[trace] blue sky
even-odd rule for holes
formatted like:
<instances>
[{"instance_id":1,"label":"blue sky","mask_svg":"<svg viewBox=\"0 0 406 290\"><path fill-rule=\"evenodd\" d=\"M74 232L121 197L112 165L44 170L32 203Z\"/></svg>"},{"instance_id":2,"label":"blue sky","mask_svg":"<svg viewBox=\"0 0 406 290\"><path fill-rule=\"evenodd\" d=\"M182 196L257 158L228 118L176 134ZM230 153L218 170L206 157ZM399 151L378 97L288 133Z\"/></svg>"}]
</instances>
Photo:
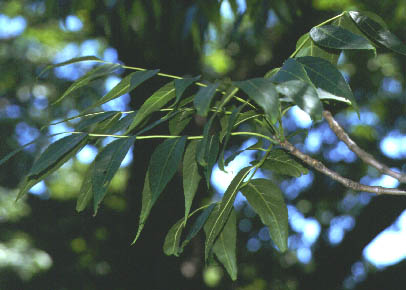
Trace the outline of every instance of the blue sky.
<instances>
[{"instance_id":1,"label":"blue sky","mask_svg":"<svg viewBox=\"0 0 406 290\"><path fill-rule=\"evenodd\" d=\"M406 257L406 210L394 224L376 237L364 250L364 258L377 267L384 267L398 262ZM311 247L321 234L321 226L315 218L306 218L295 206L289 205L289 217L290 225L294 232L289 241L291 249L296 251L298 259L305 264L311 260ZM296 106L289 113L284 123L287 127L309 129L309 133L301 149L310 154L315 154L319 152L323 142L337 141L327 125L314 126L308 115ZM109 47L101 51L100 44L97 40L90 39L80 43L70 43L61 51L55 55L54 62L60 62L74 57L88 55L95 55L111 62L118 62L118 57L116 49ZM221 172L217 166L213 169L212 182L218 192L224 192L226 188L240 168L245 166L253 159L252 152L246 151L236 158L226 169L228 173ZM378 147L383 154L392 159L406 159L406 135L398 130L394 130L382 137ZM327 237L332 244L340 243L345 235L354 225L354 219L347 214L331 219ZM26 21L22 16L10 17L0 14L0 39L16 37L24 31L27 25ZM285 193L288 203L313 182L314 175L311 173L299 178L285 181L280 185ZM331 150L325 153L325 157L333 161L342 161L349 165L356 160L356 156L340 141ZM71 81L77 78L91 67L91 63L82 63L55 69L56 76ZM371 112L361 110L361 119L354 113L338 116L339 120L354 125L361 124L373 126L379 121L377 116ZM17 135L22 145L38 136L39 132L25 123L17 125ZM368 184L394 187L398 185L397 181L387 175L377 177L365 176L361 181ZM79 31L84 27L78 16L71 15L59 23L60 29L75 32ZM267 228L262 228L257 234L248 240L247 247L250 251L258 251L263 243L267 242ZM128 109L129 96L125 95L102 106L104 110L118 110L122 111ZM366 203L371 199L370 194L360 194L356 196L343 196L342 208L349 208L357 203ZM97 153L97 149L88 144L77 156L82 163L90 163ZM400 83L391 78L385 78L382 83L382 90L392 93L398 93L402 90ZM16 118L20 115L19 108L10 106L0 113L11 118ZM121 79L117 76L113 76L106 79L105 86L106 91L110 89ZM48 104L45 95L38 94L37 103L38 109L46 109ZM221 12L226 17L233 17L228 1L223 1ZM51 127L49 133L53 133L72 130L63 124ZM38 195L46 191L45 183L41 182L31 190ZM247 218L242 220L240 224L240 230L244 231L250 228L249 212ZM131 150L121 166L127 166L132 160ZM246 6L244 0L238 1L240 12L244 11ZM256 141L252 138L240 146L245 148ZM269 21L272 26L277 21L271 12ZM237 207L245 200L240 194L237 199ZM358 272L362 274L362 267L358 264L354 266ZM259 171L257 177L261 177L263 173Z\"/></svg>"}]
</instances>

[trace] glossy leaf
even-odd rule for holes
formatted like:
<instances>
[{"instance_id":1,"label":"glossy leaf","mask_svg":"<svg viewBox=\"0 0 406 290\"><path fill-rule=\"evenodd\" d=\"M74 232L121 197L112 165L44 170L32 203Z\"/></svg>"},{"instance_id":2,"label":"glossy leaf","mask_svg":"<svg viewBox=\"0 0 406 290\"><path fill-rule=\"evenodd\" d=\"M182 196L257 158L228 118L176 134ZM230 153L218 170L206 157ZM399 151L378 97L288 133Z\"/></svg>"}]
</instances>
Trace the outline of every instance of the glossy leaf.
<instances>
[{"instance_id":1,"label":"glossy leaf","mask_svg":"<svg viewBox=\"0 0 406 290\"><path fill-rule=\"evenodd\" d=\"M119 64L103 64L93 69L88 72L83 76L77 80L64 92L62 96L52 103L52 105L54 105L59 102L63 100L63 99L74 91L86 85L92 81L93 80L102 77L111 73L121 67Z\"/></svg>"},{"instance_id":2,"label":"glossy leaf","mask_svg":"<svg viewBox=\"0 0 406 290\"><path fill-rule=\"evenodd\" d=\"M263 164L261 168L274 172L278 174L286 175L294 177L299 177L303 174L308 174L308 169L304 167L290 156L289 154L284 151L280 149L275 150L271 151Z\"/></svg>"},{"instance_id":3,"label":"glossy leaf","mask_svg":"<svg viewBox=\"0 0 406 290\"><path fill-rule=\"evenodd\" d=\"M140 124L148 116L152 113L160 109L168 103L171 99L175 97L175 89L173 80L165 85L155 92L152 96L148 98L140 108L133 121L126 133L130 132Z\"/></svg>"},{"instance_id":4,"label":"glossy leaf","mask_svg":"<svg viewBox=\"0 0 406 290\"><path fill-rule=\"evenodd\" d=\"M244 180L252 169L254 167L245 167L238 172L231 182L223 196L218 211L214 212L213 221L207 231L206 237L205 248L205 258L207 262L209 256L212 249L214 243L227 221L231 212L235 198Z\"/></svg>"},{"instance_id":5,"label":"glossy leaf","mask_svg":"<svg viewBox=\"0 0 406 290\"><path fill-rule=\"evenodd\" d=\"M277 85L276 88L278 92L292 99L300 108L311 116L313 120L321 120L322 116L322 112L323 108L318 96L316 89L311 85L307 82L300 80L293 80L284 82Z\"/></svg>"},{"instance_id":6,"label":"glossy leaf","mask_svg":"<svg viewBox=\"0 0 406 290\"><path fill-rule=\"evenodd\" d=\"M296 49L299 49L295 56L296 57L301 57L308 56L319 57L324 59L330 62L331 64L336 65L339 57L340 52L339 50L322 47L316 44L311 38L308 32L298 39L296 46Z\"/></svg>"},{"instance_id":7,"label":"glossy leaf","mask_svg":"<svg viewBox=\"0 0 406 290\"><path fill-rule=\"evenodd\" d=\"M77 131L81 131L93 125L103 121L113 116L119 112L116 111L106 111L108 112L103 112L96 114L84 117L84 119L79 122L75 127Z\"/></svg>"},{"instance_id":8,"label":"glossy leaf","mask_svg":"<svg viewBox=\"0 0 406 290\"><path fill-rule=\"evenodd\" d=\"M157 147L152 154L149 166L149 179L152 198L152 203L156 203L155 202L168 183L172 178L176 172L179 164L182 158L185 146L186 137L184 136L180 138L168 139L159 145Z\"/></svg>"},{"instance_id":9,"label":"glossy leaf","mask_svg":"<svg viewBox=\"0 0 406 290\"><path fill-rule=\"evenodd\" d=\"M62 139L59 140L52 144L47 148L36 162L40 162L35 172L38 172L34 174L29 174L25 179L21 187L16 199L17 200L19 199L25 194L36 184L54 172L62 166L66 162L71 158L87 144L88 138L87 134L83 133L84 137L79 143L74 142L76 145L67 150L63 153L53 150L60 148L67 149L67 143L72 144L66 141L72 141L72 139L65 140L57 145L50 149L51 146ZM56 158L52 161L48 154L54 155ZM46 163L48 166L43 167ZM46 169L41 169L41 167L44 168ZM73 135L67 136L69 137ZM43 158L40 157L44 156ZM42 159L42 161L39 160Z\"/></svg>"},{"instance_id":10,"label":"glossy leaf","mask_svg":"<svg viewBox=\"0 0 406 290\"><path fill-rule=\"evenodd\" d=\"M288 215L287 208L284 201L283 196L279 188L268 179L252 179L245 187L241 188L241 191L247 199L254 210L260 216L261 220L268 227L272 239L281 252L287 251L288 229Z\"/></svg>"},{"instance_id":11,"label":"glossy leaf","mask_svg":"<svg viewBox=\"0 0 406 290\"><path fill-rule=\"evenodd\" d=\"M79 212L83 211L92 198L93 197L92 184L92 175L94 166L94 162L92 162L90 166L88 168L84 176L77 200L76 207L76 211Z\"/></svg>"},{"instance_id":12,"label":"glossy leaf","mask_svg":"<svg viewBox=\"0 0 406 290\"><path fill-rule=\"evenodd\" d=\"M366 15L365 13L353 11L350 11L349 14L354 21L357 25L367 36L389 49L393 51L401 54L406 55L406 45L402 43L399 39L386 28L376 21Z\"/></svg>"},{"instance_id":13,"label":"glossy leaf","mask_svg":"<svg viewBox=\"0 0 406 290\"><path fill-rule=\"evenodd\" d=\"M131 73L125 77L105 95L92 105L85 110L88 111L107 102L119 97L131 91L144 82L155 75L160 71L158 70L147 70L145 71L139 71Z\"/></svg>"},{"instance_id":14,"label":"glossy leaf","mask_svg":"<svg viewBox=\"0 0 406 290\"><path fill-rule=\"evenodd\" d=\"M190 78L186 78L178 79L174 80L174 83L176 95L175 104L177 104L180 100L185 90L192 84L200 79L200 76L195 76L197 77Z\"/></svg>"},{"instance_id":15,"label":"glossy leaf","mask_svg":"<svg viewBox=\"0 0 406 290\"><path fill-rule=\"evenodd\" d=\"M170 229L165 238L164 244L163 246L163 250L166 255L172 255L179 256L179 255L181 251L179 244L180 246L180 240L183 228L184 228L185 223L183 219L181 219L173 225Z\"/></svg>"},{"instance_id":16,"label":"glossy leaf","mask_svg":"<svg viewBox=\"0 0 406 290\"><path fill-rule=\"evenodd\" d=\"M169 122L169 131L171 135L177 135L181 133L184 129L190 122L192 119L194 112L192 111L182 111L171 119Z\"/></svg>"},{"instance_id":17,"label":"glossy leaf","mask_svg":"<svg viewBox=\"0 0 406 290\"><path fill-rule=\"evenodd\" d=\"M92 180L92 188L94 205L94 213L96 216L99 205L104 198L106 194L109 185L115 174L119 168L127 153L136 140L134 136L129 138L118 139L112 142L105 147L103 149L95 158L94 165L91 178Z\"/></svg>"},{"instance_id":18,"label":"glossy leaf","mask_svg":"<svg viewBox=\"0 0 406 290\"><path fill-rule=\"evenodd\" d=\"M336 49L374 49L374 48L367 38L363 37L343 28L337 26L331 25L325 25L321 27L315 27L311 29L310 34L311 38L319 45L325 47Z\"/></svg>"},{"instance_id":19,"label":"glossy leaf","mask_svg":"<svg viewBox=\"0 0 406 290\"><path fill-rule=\"evenodd\" d=\"M256 78L238 82L234 82L234 84L241 89L253 100L263 109L266 115L270 118L271 122L276 123L279 117L279 99L274 84L269 79L261 78Z\"/></svg>"},{"instance_id":20,"label":"glossy leaf","mask_svg":"<svg viewBox=\"0 0 406 290\"><path fill-rule=\"evenodd\" d=\"M351 101L353 107L358 113L358 107L356 103L355 99L349 86L342 75L337 69L337 68L327 61L321 58L315 57L300 57L295 59L301 63L304 67L310 79L315 86L320 88L334 95L340 96L345 98Z\"/></svg>"},{"instance_id":21,"label":"glossy leaf","mask_svg":"<svg viewBox=\"0 0 406 290\"><path fill-rule=\"evenodd\" d=\"M102 62L106 62L94 56L83 56L81 57L73 58L67 61L51 65L49 65L43 70L41 72L38 76L39 77L47 71L54 68L63 66L79 62L87 61Z\"/></svg>"},{"instance_id":22,"label":"glossy leaf","mask_svg":"<svg viewBox=\"0 0 406 290\"><path fill-rule=\"evenodd\" d=\"M219 85L220 84L216 83L214 84L210 84L206 87L201 87L195 96L193 102L196 109L197 114L201 116L207 116L210 106L212 100L214 96Z\"/></svg>"},{"instance_id":23,"label":"glossy leaf","mask_svg":"<svg viewBox=\"0 0 406 290\"><path fill-rule=\"evenodd\" d=\"M80 145L83 141L87 139L88 136L85 132L80 134L73 134L60 139L50 145L40 156L34 163L27 176L34 176L34 177L39 175L51 167L61 159L67 154L72 151Z\"/></svg>"},{"instance_id":24,"label":"glossy leaf","mask_svg":"<svg viewBox=\"0 0 406 290\"><path fill-rule=\"evenodd\" d=\"M185 153L183 163L183 187L185 199L185 223L186 223L194 197L198 187L201 177L198 170L198 165L196 159L196 152L198 141L191 141L187 147Z\"/></svg>"},{"instance_id":25,"label":"glossy leaf","mask_svg":"<svg viewBox=\"0 0 406 290\"><path fill-rule=\"evenodd\" d=\"M181 251L183 251L183 248L196 236L206 223L210 215L217 204L218 203L213 203L204 209L203 211L197 218L190 229L185 239L182 243L181 247Z\"/></svg>"},{"instance_id":26,"label":"glossy leaf","mask_svg":"<svg viewBox=\"0 0 406 290\"><path fill-rule=\"evenodd\" d=\"M234 210L232 210L229 218L219 236L214 244L213 248L213 252L216 256L218 260L222 263L225 268L233 281L237 280L237 268L236 249L237 235L236 214Z\"/></svg>"},{"instance_id":27,"label":"glossy leaf","mask_svg":"<svg viewBox=\"0 0 406 290\"><path fill-rule=\"evenodd\" d=\"M277 83L281 83L293 80L299 80L311 84L311 81L305 70L304 66L294 58L288 58L284 63L282 67L271 79L272 81Z\"/></svg>"}]
</instances>

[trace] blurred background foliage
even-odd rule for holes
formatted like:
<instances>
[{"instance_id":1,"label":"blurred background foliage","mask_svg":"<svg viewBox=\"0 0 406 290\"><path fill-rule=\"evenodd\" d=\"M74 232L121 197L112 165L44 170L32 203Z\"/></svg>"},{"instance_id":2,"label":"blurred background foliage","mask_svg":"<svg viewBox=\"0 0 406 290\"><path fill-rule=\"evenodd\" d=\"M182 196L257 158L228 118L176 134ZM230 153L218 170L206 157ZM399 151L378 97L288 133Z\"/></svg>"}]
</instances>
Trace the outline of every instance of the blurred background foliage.
<instances>
[{"instance_id":1,"label":"blurred background foliage","mask_svg":"<svg viewBox=\"0 0 406 290\"><path fill-rule=\"evenodd\" d=\"M176 178L153 210L140 241L133 247L129 246L135 233L141 201L140 196L149 156L157 142L151 141L140 142L126 158L97 217L93 218L89 211L79 215L74 211L76 198L85 170L98 150L97 146L87 146L71 161L45 181L39 184L21 201L14 203L18 185L37 154L56 137L48 138L47 134L70 130L73 121L41 129L45 125L74 115L88 106L118 82L125 72L121 71L106 78L98 80L56 106L49 105L76 79L94 65L86 62L55 69L38 78L39 73L46 65L85 55L95 55L105 60L145 68L160 68L162 72L185 76L201 74L207 80L230 78L236 80L262 76L272 68L281 66L293 51L297 40L313 26L345 10L369 10L380 15L396 35L406 42L406 1L300 0L195 0L136 0L56 0L11 0L0 2L0 156L36 138L38 142L28 147L0 168L0 289L237 289L241 290L284 289L404 289L406 264L406 199L402 197L374 197L369 194L352 192L316 172L294 179L272 178L279 181L288 205L291 230L288 252L282 255L275 250L258 218L241 198L238 202L239 222L238 245L239 279L233 284L221 267L204 268L202 261L204 236L198 236L181 258L165 257L161 250L167 229L184 214L180 180ZM345 107L330 105L337 119L360 145L380 160L399 170L405 170L406 144L405 58L383 50L375 57L370 53L348 53L340 56L340 69L350 83L361 109L361 119ZM295 136L295 144L304 151L320 159L342 174L371 185L399 186L396 181L364 165L332 133L325 122L313 123L298 108L293 108L284 120L286 130L307 129L308 133ZM127 110L138 107L165 80L157 79L144 84L132 94L101 106L105 110ZM212 185L221 193L230 177L214 168ZM202 186L195 207L220 193L210 193ZM235 150L253 140L233 139ZM247 155L234 164L235 170L252 157Z\"/></svg>"}]
</instances>

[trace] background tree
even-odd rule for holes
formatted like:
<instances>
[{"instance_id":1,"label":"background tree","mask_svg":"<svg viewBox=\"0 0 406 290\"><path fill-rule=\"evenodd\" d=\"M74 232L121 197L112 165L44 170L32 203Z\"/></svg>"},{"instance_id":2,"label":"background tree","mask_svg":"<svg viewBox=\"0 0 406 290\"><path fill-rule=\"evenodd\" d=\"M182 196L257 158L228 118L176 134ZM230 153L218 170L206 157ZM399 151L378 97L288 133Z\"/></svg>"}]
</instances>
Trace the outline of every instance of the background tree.
<instances>
[{"instance_id":1,"label":"background tree","mask_svg":"<svg viewBox=\"0 0 406 290\"><path fill-rule=\"evenodd\" d=\"M228 78L240 80L263 75L271 68L279 66L294 50L297 39L315 25L345 9L367 9L379 13L396 35L404 36L402 4L387 2L373 6L369 3L348 4L332 7L319 0L312 5L299 1L249 1L245 10L230 0L235 16L228 20L219 12L221 3L214 1L73 1L69 2L12 1L2 4L1 11L10 19L22 14L28 25L19 37L3 36L1 93L2 111L2 152L7 153L13 150L19 142L24 143L39 134L38 129L52 120L61 119L85 108L100 94L101 81L93 87L83 89L79 97L67 99L63 106L48 106L48 100L55 100L68 86L64 78L75 79L76 70L64 76L56 71L35 82L40 70L68 43L78 43L82 51L86 49L85 40L89 38L99 41L99 54L107 47L114 47L124 64L148 68L160 67L161 71L181 75L196 75L204 71L204 79ZM12 289L30 288L35 289L126 289L135 285L142 289L191 288L196 289L208 287L202 280L202 237L194 242L181 259L167 258L161 250L163 239L170 226L180 218L172 213L184 211L182 194L169 194L182 186L179 179L175 179L155 207L141 238L135 247L124 248L133 238L141 205L141 191L150 154L158 143L147 141L140 152L134 149L135 162L126 170L122 169L97 217L73 215L74 199L79 189L80 177L87 167L78 160L46 181L51 197L45 201L32 196L16 206L23 208L13 215L7 202L16 196L14 191L23 174L27 172L36 153L43 147L41 143L23 152L3 166L2 183L6 213L1 236L4 248L17 250L20 241L31 241L28 246L20 246L28 252L26 257L43 254L42 267L46 268L47 257L52 257L52 267L31 277L32 269L25 269L8 261L1 274L1 284ZM375 236L393 223L404 209L404 199L353 194L315 171L309 186L302 188L294 180L280 184L285 191L293 228L291 235L291 250L285 255L277 254L268 241L260 241L258 232L261 228L259 220L244 205L239 215L240 224L253 224L249 230L239 232L240 278L233 286L226 276L215 286L220 289L235 288L248 289L287 288L294 289L351 287L356 281L359 288L374 289L382 281L401 284L403 262L376 274L373 267L362 261L362 251ZM404 63L400 57L386 52L373 59L373 54L347 54L341 68L347 73L361 111L361 122L357 121L352 111L332 108L340 113L337 118L359 144L378 159L391 166L401 168L405 154L403 148L390 159L379 150L379 142L390 133L404 136L404 102L403 87ZM360 162L355 162L329 131L325 123L315 123L307 136L298 135L296 141L304 144L319 134L323 134L322 140L312 153L342 174L356 180L370 181L378 174ZM294 219L302 216L320 224L322 234L314 243L306 244L306 232L294 226ZM139 88L131 99L130 107L138 108L150 94L166 80L153 79ZM336 246L327 235L333 228L333 222L346 219L355 225ZM74 33L57 25L61 20L69 28L67 15L76 14L84 24L80 32ZM300 263L296 257L310 249L314 255L309 263ZM253 254L249 243L260 244L262 248ZM359 268L363 269L364 275L354 275ZM219 274L218 268L205 273ZM49 256L41 252L33 252L33 248L45 251ZM209 197L205 194L197 194L198 198ZM298 126L288 117L293 127ZM84 71L88 67L76 66ZM197 205L205 200L196 200Z\"/></svg>"}]
</instances>

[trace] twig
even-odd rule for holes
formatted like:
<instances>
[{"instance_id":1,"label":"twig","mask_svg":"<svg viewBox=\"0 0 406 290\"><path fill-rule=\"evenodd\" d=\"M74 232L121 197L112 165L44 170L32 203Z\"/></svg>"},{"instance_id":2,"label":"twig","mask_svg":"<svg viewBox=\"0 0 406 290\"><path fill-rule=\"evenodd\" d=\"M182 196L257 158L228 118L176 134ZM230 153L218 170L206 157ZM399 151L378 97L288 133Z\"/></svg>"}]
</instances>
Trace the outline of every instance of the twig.
<instances>
[{"instance_id":1,"label":"twig","mask_svg":"<svg viewBox=\"0 0 406 290\"><path fill-rule=\"evenodd\" d=\"M305 154L300 151L289 142L286 140L280 142L280 145L291 154L295 156L310 166L314 168L318 171L326 175L340 183L346 187L352 189L356 191L361 191L379 194L405 195L406 195L406 191L401 190L394 188L388 188L377 186L372 186L364 185L349 179L342 176L336 172L328 168L321 162Z\"/></svg>"},{"instance_id":2,"label":"twig","mask_svg":"<svg viewBox=\"0 0 406 290\"><path fill-rule=\"evenodd\" d=\"M375 168L379 171L396 179L402 183L406 183L406 174L399 173L392 170L387 166L383 164L378 161L370 154L359 147L348 135L344 130L333 117L330 111L324 110L323 115L330 127L338 138L346 144L350 150L354 152L357 156L367 164L368 164Z\"/></svg>"}]
</instances>

